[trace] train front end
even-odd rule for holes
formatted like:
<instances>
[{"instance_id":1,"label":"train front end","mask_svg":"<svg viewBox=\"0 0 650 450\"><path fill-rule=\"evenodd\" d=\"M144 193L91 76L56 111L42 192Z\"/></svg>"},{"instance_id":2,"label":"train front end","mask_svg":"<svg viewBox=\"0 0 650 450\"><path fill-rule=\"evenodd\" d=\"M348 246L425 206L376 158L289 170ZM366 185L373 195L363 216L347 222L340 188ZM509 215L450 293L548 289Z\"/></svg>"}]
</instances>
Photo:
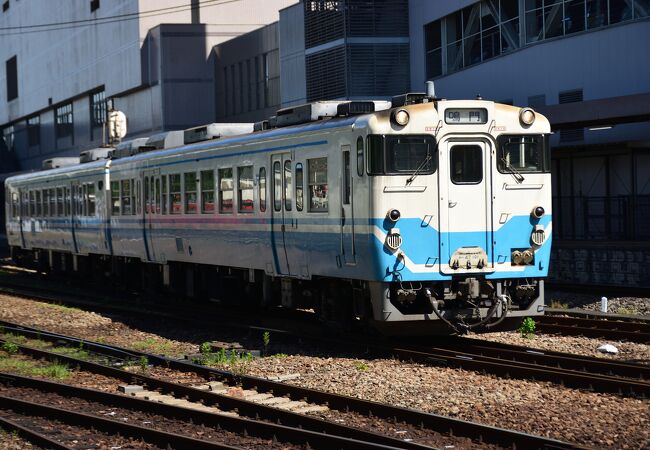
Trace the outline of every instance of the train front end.
<instances>
[{"instance_id":1,"label":"train front end","mask_svg":"<svg viewBox=\"0 0 650 450\"><path fill-rule=\"evenodd\" d=\"M548 274L551 240L551 179L548 141L550 126L547 119L531 110L479 100L469 101L409 101L406 95L404 105L376 115L368 127L367 169L372 179L371 206L375 282L370 283L374 322L386 333L411 334L449 331L459 333L513 327L524 317L542 314L544 306L544 278Z\"/></svg>"}]
</instances>

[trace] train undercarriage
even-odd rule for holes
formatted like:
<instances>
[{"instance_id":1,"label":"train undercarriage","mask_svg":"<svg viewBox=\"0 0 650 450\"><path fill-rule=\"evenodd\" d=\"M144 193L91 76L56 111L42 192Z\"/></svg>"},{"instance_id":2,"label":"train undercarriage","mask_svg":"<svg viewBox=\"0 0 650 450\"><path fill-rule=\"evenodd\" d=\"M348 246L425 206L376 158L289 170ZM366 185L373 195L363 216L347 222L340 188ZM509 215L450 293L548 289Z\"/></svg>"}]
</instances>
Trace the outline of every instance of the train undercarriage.
<instances>
[{"instance_id":1,"label":"train undercarriage","mask_svg":"<svg viewBox=\"0 0 650 450\"><path fill-rule=\"evenodd\" d=\"M44 272L75 275L102 285L113 285L119 289L142 292L150 296L161 295L257 308L281 307L289 309L311 310L323 321L337 327L348 327L357 324L369 325L385 334L407 335L426 334L458 334L515 328L524 317L543 314L544 285L542 280L513 279L491 280L475 276L460 277L451 281L425 282L373 282L317 277L307 280L273 277L259 270L173 262L163 265L143 262L139 259L96 255L83 256L43 250L24 250L14 246L10 255L18 265Z\"/></svg>"}]
</instances>

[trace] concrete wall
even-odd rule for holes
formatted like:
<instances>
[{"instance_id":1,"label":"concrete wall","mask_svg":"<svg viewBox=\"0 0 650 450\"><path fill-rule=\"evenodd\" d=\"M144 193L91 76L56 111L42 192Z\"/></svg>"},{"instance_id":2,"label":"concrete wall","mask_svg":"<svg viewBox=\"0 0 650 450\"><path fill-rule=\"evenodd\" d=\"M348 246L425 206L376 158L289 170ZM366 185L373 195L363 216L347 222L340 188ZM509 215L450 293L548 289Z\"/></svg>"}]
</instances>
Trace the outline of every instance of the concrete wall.
<instances>
[{"instance_id":1,"label":"concrete wall","mask_svg":"<svg viewBox=\"0 0 650 450\"><path fill-rule=\"evenodd\" d=\"M279 32L280 36L280 60L281 82L281 107L285 107L306 103L306 97L305 41L304 30L304 9L302 3L280 10Z\"/></svg>"}]
</instances>

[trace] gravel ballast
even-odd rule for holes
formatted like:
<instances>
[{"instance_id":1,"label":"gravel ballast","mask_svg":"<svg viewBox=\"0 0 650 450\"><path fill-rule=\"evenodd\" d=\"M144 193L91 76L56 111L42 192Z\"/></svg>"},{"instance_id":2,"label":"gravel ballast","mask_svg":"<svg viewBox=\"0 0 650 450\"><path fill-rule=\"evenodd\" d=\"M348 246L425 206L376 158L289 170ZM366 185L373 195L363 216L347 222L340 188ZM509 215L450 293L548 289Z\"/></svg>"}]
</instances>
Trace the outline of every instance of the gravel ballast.
<instances>
[{"instance_id":1,"label":"gravel ballast","mask_svg":"<svg viewBox=\"0 0 650 450\"><path fill-rule=\"evenodd\" d=\"M289 355L257 359L245 365L248 374L267 377L296 374L300 377L287 381L294 384L488 424L600 448L650 448L650 401L566 389L553 384L500 378L462 370L408 363L387 359L364 359L363 355L335 354L325 357L315 354L316 349L296 348L282 351ZM101 315L8 296L0 296L0 318L92 340L101 338L104 342L133 348L135 343L146 342L171 354L195 353L199 342L164 338L132 328L120 322ZM594 356L593 349L602 342L594 339L570 337L553 337L549 342L539 336L529 342L507 342L532 346L543 343L557 350ZM631 359L647 358L648 347L630 343L629 351ZM502 339L512 339L517 333L510 333ZM164 333L168 337L173 337L173 333Z\"/></svg>"}]
</instances>

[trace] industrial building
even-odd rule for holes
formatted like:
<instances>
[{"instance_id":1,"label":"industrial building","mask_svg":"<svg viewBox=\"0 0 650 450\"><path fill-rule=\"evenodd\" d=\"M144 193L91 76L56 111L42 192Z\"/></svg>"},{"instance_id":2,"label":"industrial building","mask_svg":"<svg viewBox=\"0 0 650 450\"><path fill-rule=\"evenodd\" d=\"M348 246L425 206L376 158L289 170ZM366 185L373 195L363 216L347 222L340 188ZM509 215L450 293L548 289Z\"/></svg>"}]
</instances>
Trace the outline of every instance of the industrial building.
<instances>
[{"instance_id":1,"label":"industrial building","mask_svg":"<svg viewBox=\"0 0 650 450\"><path fill-rule=\"evenodd\" d=\"M454 99L476 97L533 108L549 117L553 129L552 144L554 245L550 276L555 282L608 284L617 286L650 287L650 226L644 213L650 206L650 59L645 45L650 41L650 0L459 0L452 2L421 0L271 0L260 9L258 1L186 1L181 10L178 1L75 0L58 6L42 0L37 10L30 1L7 0L8 7L0 16L0 31L6 44L0 51L5 70L0 70L0 128L6 144L0 159L1 171L37 169L42 159L58 155L74 155L103 143L102 124L108 98L130 118L128 138L212 122L250 122L268 118L279 108L317 100L383 98L408 91L422 91L426 80L434 80L438 97ZM50 33L24 28L20 25L87 20L88 26L50 28ZM133 20L112 22L104 19L119 15L135 15Z\"/></svg>"}]
</instances>

